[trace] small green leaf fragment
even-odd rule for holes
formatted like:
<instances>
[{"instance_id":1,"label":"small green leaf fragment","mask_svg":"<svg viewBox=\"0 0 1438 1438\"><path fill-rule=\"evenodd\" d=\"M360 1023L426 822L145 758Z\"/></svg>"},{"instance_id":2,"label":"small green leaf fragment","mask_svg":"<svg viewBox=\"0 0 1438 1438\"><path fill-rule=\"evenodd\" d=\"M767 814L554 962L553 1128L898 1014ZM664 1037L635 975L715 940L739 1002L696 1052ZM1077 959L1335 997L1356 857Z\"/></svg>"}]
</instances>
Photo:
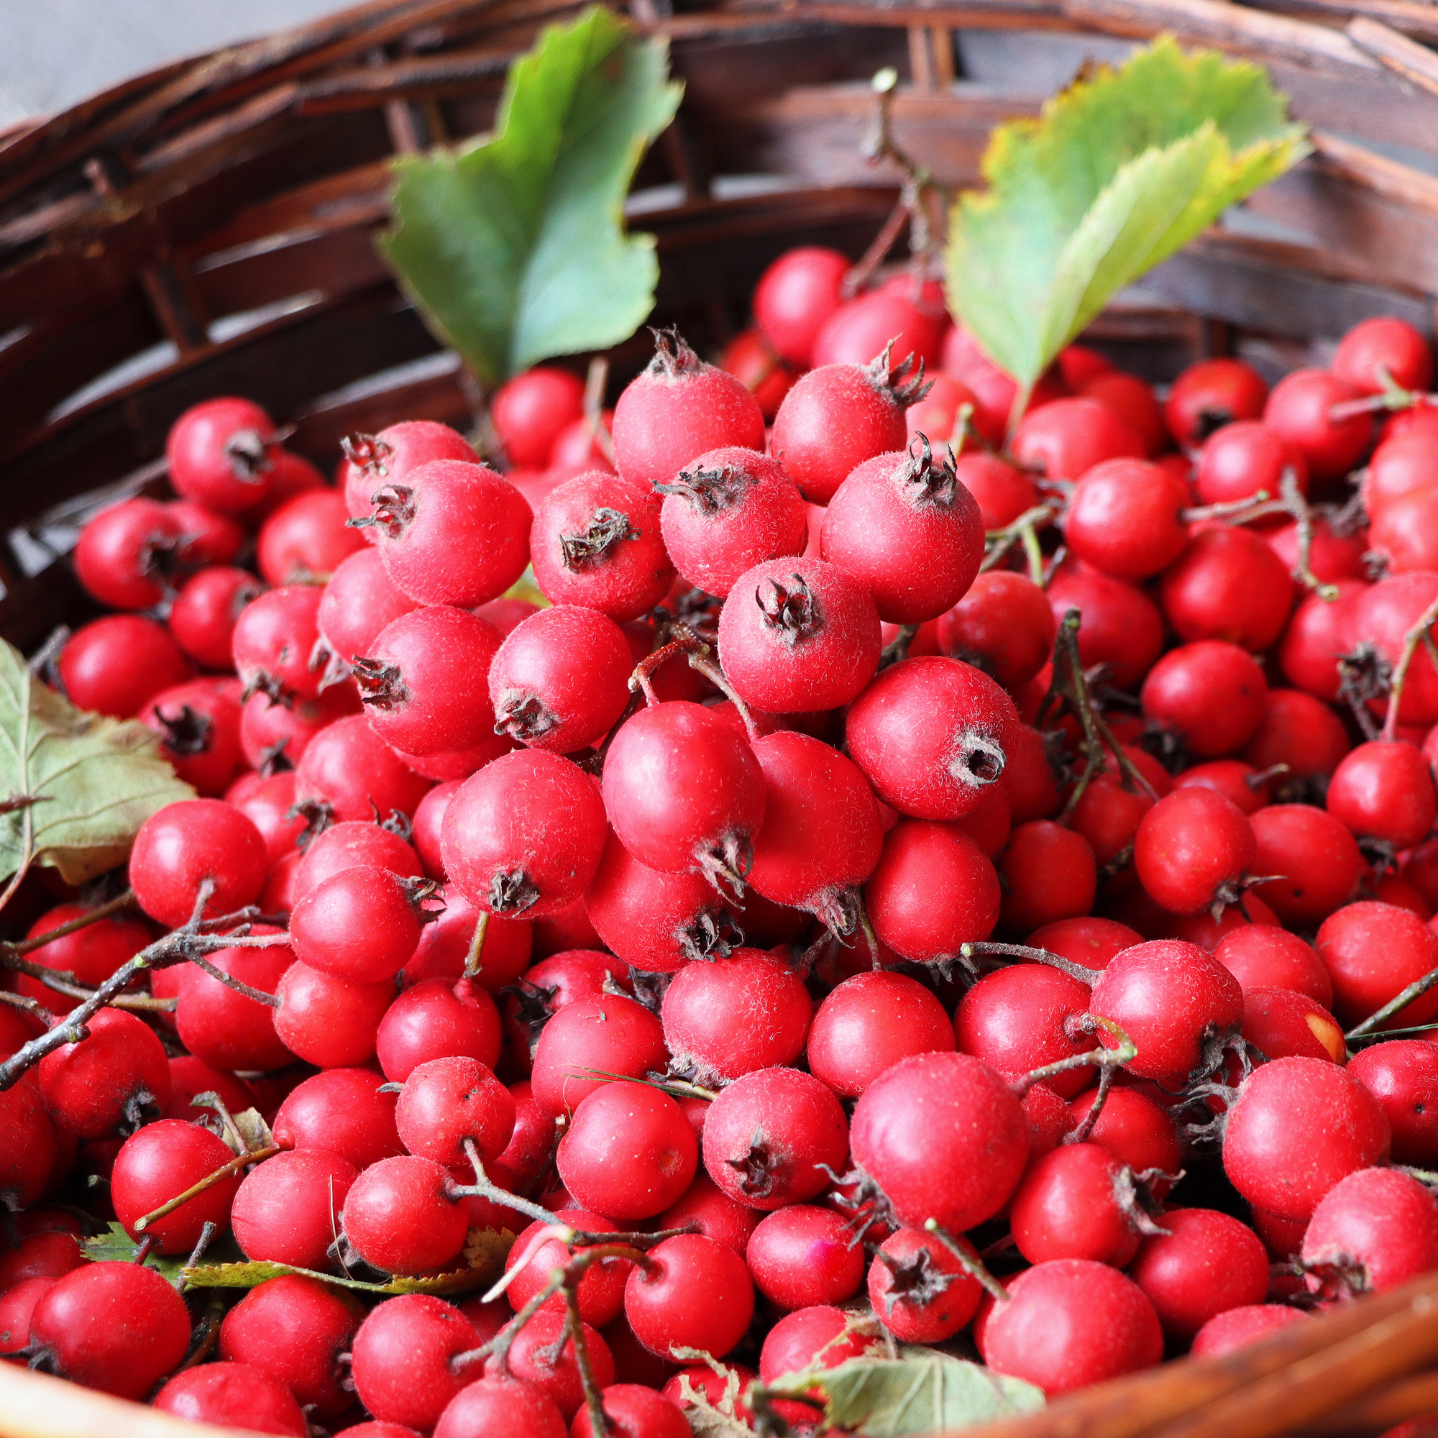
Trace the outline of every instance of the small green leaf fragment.
<instances>
[{"instance_id":1,"label":"small green leaf fragment","mask_svg":"<svg viewBox=\"0 0 1438 1438\"><path fill-rule=\"evenodd\" d=\"M119 720L81 710L29 673L24 657L11 645L0 641L0 799L13 801L0 814L0 881L14 874L27 860L57 869L66 883L79 884L126 861L140 826L166 804L195 797L195 790L178 779L171 765L162 756L158 737L138 720Z\"/></svg>"}]
</instances>

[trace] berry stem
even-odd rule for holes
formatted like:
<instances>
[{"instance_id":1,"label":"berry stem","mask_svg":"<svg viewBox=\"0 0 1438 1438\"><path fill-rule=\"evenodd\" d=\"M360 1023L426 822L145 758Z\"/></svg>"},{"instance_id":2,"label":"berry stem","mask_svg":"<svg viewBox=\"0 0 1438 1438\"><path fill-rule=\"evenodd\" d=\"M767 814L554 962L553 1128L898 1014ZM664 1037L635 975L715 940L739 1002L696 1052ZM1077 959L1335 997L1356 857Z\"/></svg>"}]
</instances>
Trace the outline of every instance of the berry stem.
<instances>
[{"instance_id":1,"label":"berry stem","mask_svg":"<svg viewBox=\"0 0 1438 1438\"><path fill-rule=\"evenodd\" d=\"M135 1233L142 1233L155 1222L163 1218L217 1183L250 1165L272 1157L282 1151L280 1145L271 1145L254 1151L247 1151L239 1154L158 1208L136 1220L134 1226Z\"/></svg>"},{"instance_id":2,"label":"berry stem","mask_svg":"<svg viewBox=\"0 0 1438 1438\"><path fill-rule=\"evenodd\" d=\"M1347 1040L1365 1037L1379 1028L1386 1020L1399 1012L1438 984L1438 968L1434 968L1405 988L1385 1005L1344 1035Z\"/></svg>"},{"instance_id":3,"label":"berry stem","mask_svg":"<svg viewBox=\"0 0 1438 1438\"><path fill-rule=\"evenodd\" d=\"M1438 666L1431 629L1438 618L1438 599L1435 599L1425 610L1416 623L1405 635L1403 649L1391 679L1387 710L1381 734L1382 741L1392 742L1395 736L1402 696L1408 673L1420 643L1427 648L1431 660Z\"/></svg>"},{"instance_id":4,"label":"berry stem","mask_svg":"<svg viewBox=\"0 0 1438 1438\"><path fill-rule=\"evenodd\" d=\"M1032 1070L1023 1077L1009 1084L1017 1096L1022 1097L1037 1083L1073 1070L1097 1065L1106 1068L1114 1068L1130 1061L1137 1056L1138 1048L1119 1027L1110 1021L1094 1015L1085 1015L1078 1026L1089 1033L1100 1027L1119 1041L1116 1047L1101 1046L1085 1053L1076 1054Z\"/></svg>"},{"instance_id":5,"label":"berry stem","mask_svg":"<svg viewBox=\"0 0 1438 1438\"><path fill-rule=\"evenodd\" d=\"M1116 1069L1111 1065L1105 1065L1101 1068L1097 1091L1093 1103L1079 1126L1064 1137L1061 1142L1074 1144L1086 1142L1090 1137L1103 1109L1112 1086Z\"/></svg>"},{"instance_id":6,"label":"berry stem","mask_svg":"<svg viewBox=\"0 0 1438 1438\"><path fill-rule=\"evenodd\" d=\"M196 954L190 957L190 962L214 979L235 991L270 1008L280 1008L281 1001L277 995L259 990L229 975L200 955Z\"/></svg>"},{"instance_id":7,"label":"berry stem","mask_svg":"<svg viewBox=\"0 0 1438 1438\"><path fill-rule=\"evenodd\" d=\"M464 977L472 979L481 973L483 951L486 940L490 917L489 911L481 911L466 957L463 972Z\"/></svg>"},{"instance_id":8,"label":"berry stem","mask_svg":"<svg viewBox=\"0 0 1438 1438\"><path fill-rule=\"evenodd\" d=\"M1010 1298L1008 1292L979 1259L967 1251L961 1243L950 1234L931 1217L924 1224L925 1230L936 1236L969 1276L977 1280L986 1291L999 1302L1007 1302Z\"/></svg>"},{"instance_id":9,"label":"berry stem","mask_svg":"<svg viewBox=\"0 0 1438 1438\"><path fill-rule=\"evenodd\" d=\"M446 1190L451 1198L466 1197L481 1197L523 1213L530 1218L541 1222L552 1223L555 1217L550 1211L537 1204L501 1189L487 1178L476 1144L472 1138L465 1138L464 1148L475 1174L475 1182L471 1185L450 1184Z\"/></svg>"},{"instance_id":10,"label":"berry stem","mask_svg":"<svg viewBox=\"0 0 1438 1438\"><path fill-rule=\"evenodd\" d=\"M566 1324L573 1347L578 1371L594 1438L603 1438L614 1430L603 1406L602 1395L594 1375L580 1310L578 1292L579 1276L571 1273L572 1266L566 1266L562 1288L566 1312Z\"/></svg>"},{"instance_id":11,"label":"berry stem","mask_svg":"<svg viewBox=\"0 0 1438 1438\"><path fill-rule=\"evenodd\" d=\"M751 746L763 737L748 706L723 673L721 667L710 659L710 647L689 632L699 647L688 652L688 665L708 679L734 704L743 724Z\"/></svg>"},{"instance_id":12,"label":"berry stem","mask_svg":"<svg viewBox=\"0 0 1438 1438\"><path fill-rule=\"evenodd\" d=\"M1031 579L1042 586L1043 578L1042 554L1038 550L1037 530L1050 524L1056 516L1056 511L1051 504L1041 504L1026 510L1007 526L986 532L986 553L979 572L986 572L997 567L1015 543L1022 541L1028 557ZM1036 574L1034 569L1036 552L1038 556Z\"/></svg>"},{"instance_id":13,"label":"berry stem","mask_svg":"<svg viewBox=\"0 0 1438 1438\"><path fill-rule=\"evenodd\" d=\"M41 1021L48 1028L56 1022L55 1015L36 1000L8 991L0 990L0 1002L25 1011Z\"/></svg>"},{"instance_id":14,"label":"berry stem","mask_svg":"<svg viewBox=\"0 0 1438 1438\"><path fill-rule=\"evenodd\" d=\"M909 648L920 626L916 624L905 624L900 626L896 636L882 649L879 667L882 669L907 658Z\"/></svg>"},{"instance_id":15,"label":"berry stem","mask_svg":"<svg viewBox=\"0 0 1438 1438\"><path fill-rule=\"evenodd\" d=\"M67 937L115 914L135 905L135 897L132 889L127 889L123 894L64 924L58 926L32 938L17 942L0 944L0 964L8 964L10 958L23 957L61 938Z\"/></svg>"},{"instance_id":16,"label":"berry stem","mask_svg":"<svg viewBox=\"0 0 1438 1438\"><path fill-rule=\"evenodd\" d=\"M987 941L975 941L961 945L959 955L961 959L970 960L976 956L991 955L1042 963L1058 969L1090 987L1097 983L1103 971L1081 966L1045 949L1015 944Z\"/></svg>"}]
</instances>

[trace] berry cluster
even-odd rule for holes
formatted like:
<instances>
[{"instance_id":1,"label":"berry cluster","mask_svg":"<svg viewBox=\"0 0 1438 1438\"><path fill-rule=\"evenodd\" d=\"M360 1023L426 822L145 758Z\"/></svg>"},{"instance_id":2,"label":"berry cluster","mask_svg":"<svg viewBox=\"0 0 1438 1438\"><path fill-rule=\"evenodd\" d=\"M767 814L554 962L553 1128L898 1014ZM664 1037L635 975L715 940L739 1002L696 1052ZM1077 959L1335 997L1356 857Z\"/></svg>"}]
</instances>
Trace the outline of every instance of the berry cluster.
<instances>
[{"instance_id":1,"label":"berry cluster","mask_svg":"<svg viewBox=\"0 0 1438 1438\"><path fill-rule=\"evenodd\" d=\"M683 1438L696 1404L771 1433L823 1429L819 1391L777 1381L925 1343L1060 1394L1185 1352L1221 1354L1327 1306L1438 1265L1438 1143L1438 848L1432 763L1438 756L1438 414L1426 341L1398 320L1365 321L1341 341L1330 369L1294 372L1274 387L1231 358L1194 364L1165 395L1076 345L1027 397L905 276L847 299L843 256L805 248L779 258L755 292L756 324L712 367L669 331L610 413L567 371L540 367L505 384L489 413L498 470L446 425L412 420L348 441L336 486L282 447L271 419L244 400L210 400L177 421L167 451L176 500L125 499L86 526L74 558L81 584L112 613L67 638L50 675L79 707L144 721L197 794L145 822L127 866L132 899L68 895L9 950L0 1015L0 1353L176 1414L281 1434ZM297 1270L206 1306L202 1259L215 1239ZM73 1193L135 1240L139 1262L88 1261ZM504 1276L482 1297L458 1295L483 1242L509 1231ZM435 1291L357 1298L335 1279L448 1278ZM146 1259L189 1255L194 1287L175 1286ZM528 569L547 606L512 596Z\"/></svg>"}]
</instances>

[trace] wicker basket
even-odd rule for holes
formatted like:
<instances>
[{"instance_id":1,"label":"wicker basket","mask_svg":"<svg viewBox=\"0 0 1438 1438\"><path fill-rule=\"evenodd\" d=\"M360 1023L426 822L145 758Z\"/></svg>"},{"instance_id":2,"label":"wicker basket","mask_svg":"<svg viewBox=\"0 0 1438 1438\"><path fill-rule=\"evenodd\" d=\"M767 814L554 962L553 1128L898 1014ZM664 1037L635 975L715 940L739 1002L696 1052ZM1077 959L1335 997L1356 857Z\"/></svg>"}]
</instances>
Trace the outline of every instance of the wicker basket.
<instances>
[{"instance_id":1,"label":"wicker basket","mask_svg":"<svg viewBox=\"0 0 1438 1438\"><path fill-rule=\"evenodd\" d=\"M480 133L491 124L508 63L545 23L578 11L570 0L376 0L313 25L138 77L63 114L0 135L0 488L8 513L0 550L0 633L27 649L88 609L63 556L82 517L116 495L163 484L163 436L180 410L213 393L249 394L297 431L291 445L328 468L343 434L417 416L466 423L475 398L453 356L439 349L376 255L371 233L386 220L389 157ZM1410 0L1272 0L1304 18L1209 0L686 0L630 0L639 27L668 37L686 93L679 119L644 162L631 206L633 223L657 235L662 271L657 315L708 349L743 323L750 289L766 262L793 243L825 242L858 254L893 206L895 177L864 165L856 140L873 104L866 80L884 63L904 77L894 107L896 138L944 183L972 183L990 126L1031 112L1087 58L1111 58L1158 31L1266 62L1300 118L1315 126L1316 154L1115 304L1087 336L1129 368L1162 379L1202 354L1239 353L1273 374L1296 364L1371 313L1397 313L1430 330L1438 284L1438 60L1438 8ZM1325 1356L1292 1366L1281 1335L1239 1365L1176 1364L1010 1426L1013 1433L1254 1437L1283 1432L1376 1432L1408 1414L1438 1408L1438 1379L1393 1380L1438 1360L1438 1284L1431 1281L1404 1311L1409 1341L1343 1369ZM162 1417L0 1365L0 1435L177 1435ZM639 340L612 356L616 386L643 361ZM1379 1398L1322 1422L1316 1415L1385 1386Z\"/></svg>"}]
</instances>

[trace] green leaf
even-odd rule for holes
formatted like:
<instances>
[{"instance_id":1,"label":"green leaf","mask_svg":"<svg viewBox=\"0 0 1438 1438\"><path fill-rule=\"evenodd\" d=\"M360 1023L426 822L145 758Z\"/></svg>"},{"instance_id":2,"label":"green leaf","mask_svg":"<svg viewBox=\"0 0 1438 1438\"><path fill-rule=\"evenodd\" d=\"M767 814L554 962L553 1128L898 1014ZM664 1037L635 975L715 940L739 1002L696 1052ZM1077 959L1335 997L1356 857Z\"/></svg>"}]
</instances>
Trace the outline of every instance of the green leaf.
<instances>
[{"instance_id":1,"label":"green leaf","mask_svg":"<svg viewBox=\"0 0 1438 1438\"><path fill-rule=\"evenodd\" d=\"M854 1430L870 1438L897 1438L902 1435L950 1432L1007 1416L1033 1411L1044 1406L1044 1392L1035 1386L930 1349L903 1346L898 1359L856 1358L830 1369L810 1369L766 1386L770 1397L820 1390L827 1402L825 1421L835 1427Z\"/></svg>"},{"instance_id":2,"label":"green leaf","mask_svg":"<svg viewBox=\"0 0 1438 1438\"><path fill-rule=\"evenodd\" d=\"M118 1222L111 1221L106 1232L81 1240L81 1248L87 1259L96 1262L113 1261L133 1263L140 1247ZM153 1268L179 1289L184 1286L182 1279L188 1259L186 1254L162 1255L152 1252L146 1255L144 1266ZM228 1258L232 1253L237 1260L242 1257L237 1245L228 1236L212 1246L208 1253Z\"/></svg>"},{"instance_id":3,"label":"green leaf","mask_svg":"<svg viewBox=\"0 0 1438 1438\"><path fill-rule=\"evenodd\" d=\"M158 810L173 802L195 797L194 789L179 780L161 753L159 738L137 720L119 720L81 711L50 687L32 678L23 656L13 646L0 641L0 801L31 800L0 814L0 881L33 862L56 868L67 883L79 884L125 861L139 827Z\"/></svg>"},{"instance_id":4,"label":"green leaf","mask_svg":"<svg viewBox=\"0 0 1438 1438\"><path fill-rule=\"evenodd\" d=\"M1007 122L994 130L982 164L988 190L961 194L952 211L947 259L947 290L950 307L995 362L1018 379L1025 394L1061 349L1097 315L1111 297L1206 229L1224 210L1285 171L1309 152L1304 127L1286 121L1286 97L1274 90L1264 69L1205 50L1186 56L1167 35L1138 52L1118 70L1102 66L1047 103L1040 118Z\"/></svg>"},{"instance_id":5,"label":"green leaf","mask_svg":"<svg viewBox=\"0 0 1438 1438\"><path fill-rule=\"evenodd\" d=\"M195 1287L250 1289L279 1276L294 1274L353 1290L380 1295L417 1293L444 1294L490 1286L503 1272L504 1260L516 1237L511 1231L471 1230L465 1249L466 1267L440 1274L417 1277L396 1276L382 1282L371 1282L271 1261L244 1261L182 1267L182 1275L188 1285Z\"/></svg>"},{"instance_id":6,"label":"green leaf","mask_svg":"<svg viewBox=\"0 0 1438 1438\"><path fill-rule=\"evenodd\" d=\"M647 146L672 120L683 87L669 81L667 44L636 39L624 20L595 7L570 24L547 27L533 50L510 69L494 132L466 150L398 160L393 229L379 241L382 252L437 334L458 351L482 383L493 384L547 357L609 347L630 336L651 310L658 270L652 237L625 235L622 206L635 170Z\"/></svg>"}]
</instances>

